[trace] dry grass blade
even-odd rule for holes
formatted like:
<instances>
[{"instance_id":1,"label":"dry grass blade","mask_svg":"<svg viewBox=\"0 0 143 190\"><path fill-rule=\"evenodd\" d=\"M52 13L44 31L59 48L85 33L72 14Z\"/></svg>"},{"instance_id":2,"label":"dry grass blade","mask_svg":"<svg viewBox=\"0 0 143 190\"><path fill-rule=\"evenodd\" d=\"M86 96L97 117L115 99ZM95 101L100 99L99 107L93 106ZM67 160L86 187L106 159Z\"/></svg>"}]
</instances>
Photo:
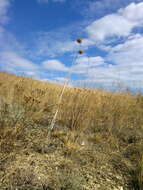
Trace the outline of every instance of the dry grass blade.
<instances>
[{"instance_id":1,"label":"dry grass blade","mask_svg":"<svg viewBox=\"0 0 143 190\"><path fill-rule=\"evenodd\" d=\"M102 90L78 88L66 88L64 92L62 102L58 103L58 97L63 86L38 81L5 73L0 73L0 189L15 190L24 190L29 189L46 190L44 189L57 190L61 189L65 190L114 189L137 190L143 188L143 159L139 159L143 151L143 94L135 95L128 92L116 93L102 91ZM57 106L59 107L55 122L55 126L51 132L51 136L48 136L51 122Z\"/></svg>"}]
</instances>

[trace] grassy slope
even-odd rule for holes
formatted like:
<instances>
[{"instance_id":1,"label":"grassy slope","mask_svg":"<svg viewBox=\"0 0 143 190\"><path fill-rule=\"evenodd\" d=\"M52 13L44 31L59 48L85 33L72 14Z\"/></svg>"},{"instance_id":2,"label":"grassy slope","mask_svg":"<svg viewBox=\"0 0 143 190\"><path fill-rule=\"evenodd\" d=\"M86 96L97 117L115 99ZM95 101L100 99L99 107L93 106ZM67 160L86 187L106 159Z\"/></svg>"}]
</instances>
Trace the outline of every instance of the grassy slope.
<instances>
[{"instance_id":1,"label":"grassy slope","mask_svg":"<svg viewBox=\"0 0 143 190\"><path fill-rule=\"evenodd\" d=\"M16 190L14 189L30 190L34 189L41 190L93 190L98 190L123 189L127 190L143 188L143 169L142 158L143 147L142 143L143 137L143 99L142 95L138 95L134 96L127 92L115 94L98 90L75 89L71 88L66 89L62 103L59 106L60 109L54 130L49 133L50 122L57 107L58 98L61 91L61 86L40 82L29 78L21 77L4 73L0 73L0 189Z\"/></svg>"}]
</instances>

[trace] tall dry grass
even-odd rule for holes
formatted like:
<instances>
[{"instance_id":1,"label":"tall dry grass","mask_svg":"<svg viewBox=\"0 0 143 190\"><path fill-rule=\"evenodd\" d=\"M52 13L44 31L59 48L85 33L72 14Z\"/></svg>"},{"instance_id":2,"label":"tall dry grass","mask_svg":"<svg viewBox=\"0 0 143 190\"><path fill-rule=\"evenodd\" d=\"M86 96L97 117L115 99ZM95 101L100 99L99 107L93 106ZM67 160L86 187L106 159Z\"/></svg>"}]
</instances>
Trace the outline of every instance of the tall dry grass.
<instances>
[{"instance_id":1,"label":"tall dry grass","mask_svg":"<svg viewBox=\"0 0 143 190\"><path fill-rule=\"evenodd\" d=\"M115 94L111 92L106 92L101 90L76 88L66 88L61 104L57 105L59 95L62 89L61 86L39 81L24 77L20 77L5 73L0 73L0 161L6 163L1 168L0 176L3 180L0 181L0 187L6 187L10 189L10 187L15 187L19 188L18 184L23 183L23 188L29 188L25 181L33 186L35 185L38 174L33 172L33 167L31 166L31 173L28 173L26 166L21 166L23 172L18 177L18 165L14 165L8 175L5 168L9 168L13 162L18 164L20 160L14 161L14 157L20 152L27 156L34 152L42 155L54 153L60 159L62 155L66 160L71 160L66 163L62 164L63 161L59 161L61 166L64 171L68 168L70 172L74 170L74 163L81 159L79 166L83 161L87 167L95 161L95 154L100 163L111 163L113 168L118 171L129 174L130 184L134 189L141 189L143 181L141 176L143 172L142 161L139 163L139 158L143 150L143 95L134 95L129 92L120 92ZM46 183L58 185L52 189L60 189L60 184L59 180L64 180L53 174L51 174L53 178L56 182L49 181L43 176L39 182L40 186L36 184L39 189L49 188ZM54 129L48 137L52 118L58 105L59 110ZM80 189L83 182L71 184L70 180L70 188ZM45 158L38 156L41 162L45 162ZM98 157L101 153L109 156L108 158L103 156ZM43 171L38 171L46 175L43 164ZM62 182L63 186L66 186L63 181ZM26 173L29 178L25 177ZM91 153L89 156L89 149ZM27 162L25 157L25 164ZM30 162L36 162L34 160ZM21 181L15 182L21 179Z\"/></svg>"}]
</instances>

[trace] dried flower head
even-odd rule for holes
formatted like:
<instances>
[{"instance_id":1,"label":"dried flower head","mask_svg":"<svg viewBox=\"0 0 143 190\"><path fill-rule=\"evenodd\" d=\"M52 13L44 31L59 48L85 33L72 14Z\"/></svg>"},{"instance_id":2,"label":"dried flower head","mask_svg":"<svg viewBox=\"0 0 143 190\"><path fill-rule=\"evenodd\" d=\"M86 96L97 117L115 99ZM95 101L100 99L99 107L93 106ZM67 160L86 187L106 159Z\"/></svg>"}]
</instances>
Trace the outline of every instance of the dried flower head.
<instances>
[{"instance_id":1,"label":"dried flower head","mask_svg":"<svg viewBox=\"0 0 143 190\"><path fill-rule=\"evenodd\" d=\"M83 54L85 52L83 50L79 50L78 52L79 54Z\"/></svg>"},{"instance_id":2,"label":"dried flower head","mask_svg":"<svg viewBox=\"0 0 143 190\"><path fill-rule=\"evenodd\" d=\"M78 42L79 44L82 43L82 39L80 38L78 38L77 40L77 44Z\"/></svg>"}]
</instances>

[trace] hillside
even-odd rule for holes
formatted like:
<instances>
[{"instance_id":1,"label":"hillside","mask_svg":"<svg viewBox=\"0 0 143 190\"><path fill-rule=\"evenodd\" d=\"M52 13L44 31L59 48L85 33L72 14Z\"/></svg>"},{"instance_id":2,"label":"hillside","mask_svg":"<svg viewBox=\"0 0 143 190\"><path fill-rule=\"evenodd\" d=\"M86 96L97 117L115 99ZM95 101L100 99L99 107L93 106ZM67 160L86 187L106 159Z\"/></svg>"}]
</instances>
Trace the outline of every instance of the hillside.
<instances>
[{"instance_id":1,"label":"hillside","mask_svg":"<svg viewBox=\"0 0 143 190\"><path fill-rule=\"evenodd\" d=\"M133 95L129 92L114 93L93 89L66 88L61 104L57 105L59 95L61 91L62 87L59 85L39 81L6 73L0 73L0 189L3 190L95 190L143 190L143 94ZM50 132L50 123L57 107L59 105L59 111L54 129Z\"/></svg>"}]
</instances>

